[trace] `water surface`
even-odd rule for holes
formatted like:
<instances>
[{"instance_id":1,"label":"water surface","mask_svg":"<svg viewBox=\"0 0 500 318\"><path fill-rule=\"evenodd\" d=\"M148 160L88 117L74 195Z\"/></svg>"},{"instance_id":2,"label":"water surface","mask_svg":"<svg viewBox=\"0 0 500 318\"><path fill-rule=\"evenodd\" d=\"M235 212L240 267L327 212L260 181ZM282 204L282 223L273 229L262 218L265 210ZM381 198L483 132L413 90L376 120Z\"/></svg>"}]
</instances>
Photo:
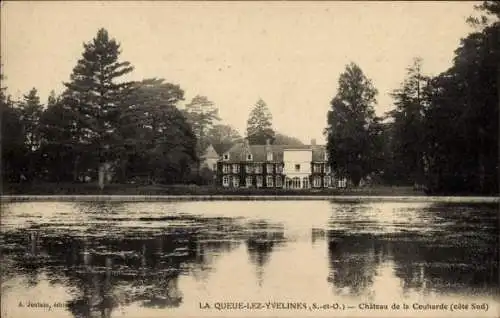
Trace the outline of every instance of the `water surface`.
<instances>
[{"instance_id":1,"label":"water surface","mask_svg":"<svg viewBox=\"0 0 500 318\"><path fill-rule=\"evenodd\" d=\"M136 203L104 202L38 202L2 203L2 317L137 317L196 316L378 316L431 316L498 317L498 253L498 205L474 203L369 202L287 201L204 201L200 202ZM395 303L417 307L406 310L384 310L382 306ZM438 309L421 309L427 304L463 307L457 311ZM229 309L238 302L255 304L242 309ZM312 304L329 305L326 309L311 308ZM473 304L489 306L471 309ZM211 309L200 309L208 304Z\"/></svg>"}]
</instances>

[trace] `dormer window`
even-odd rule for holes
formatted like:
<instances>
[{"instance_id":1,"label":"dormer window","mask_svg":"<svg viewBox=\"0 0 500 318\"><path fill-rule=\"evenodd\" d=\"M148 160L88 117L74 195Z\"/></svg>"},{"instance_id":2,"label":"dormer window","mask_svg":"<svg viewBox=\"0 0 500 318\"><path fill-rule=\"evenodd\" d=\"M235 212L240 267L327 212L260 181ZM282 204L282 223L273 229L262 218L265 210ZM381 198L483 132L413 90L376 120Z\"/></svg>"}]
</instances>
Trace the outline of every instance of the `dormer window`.
<instances>
[{"instance_id":1,"label":"dormer window","mask_svg":"<svg viewBox=\"0 0 500 318\"><path fill-rule=\"evenodd\" d=\"M267 155L267 161L272 161L273 159L273 153L272 152L268 152Z\"/></svg>"},{"instance_id":2,"label":"dormer window","mask_svg":"<svg viewBox=\"0 0 500 318\"><path fill-rule=\"evenodd\" d=\"M223 157L224 162L225 161L229 160L229 154L224 154Z\"/></svg>"},{"instance_id":3,"label":"dormer window","mask_svg":"<svg viewBox=\"0 0 500 318\"><path fill-rule=\"evenodd\" d=\"M328 152L325 151L324 156L324 161L328 161Z\"/></svg>"},{"instance_id":4,"label":"dormer window","mask_svg":"<svg viewBox=\"0 0 500 318\"><path fill-rule=\"evenodd\" d=\"M253 158L252 154L247 154L246 160L249 161L253 160Z\"/></svg>"}]
</instances>

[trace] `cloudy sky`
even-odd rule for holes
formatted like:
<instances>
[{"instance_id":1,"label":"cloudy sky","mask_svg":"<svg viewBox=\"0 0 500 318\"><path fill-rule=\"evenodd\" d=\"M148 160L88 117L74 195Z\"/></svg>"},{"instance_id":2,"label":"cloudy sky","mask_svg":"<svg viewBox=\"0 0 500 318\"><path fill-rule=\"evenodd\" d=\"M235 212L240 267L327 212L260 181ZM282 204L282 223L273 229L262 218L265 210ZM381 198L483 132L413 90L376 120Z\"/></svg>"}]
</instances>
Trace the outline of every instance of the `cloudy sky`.
<instances>
[{"instance_id":1,"label":"cloudy sky","mask_svg":"<svg viewBox=\"0 0 500 318\"><path fill-rule=\"evenodd\" d=\"M322 141L329 102L336 92L338 76L350 61L357 62L379 91L376 113L381 114L392 108L389 92L397 87L404 77L406 68L416 55L424 59L424 73L439 74L451 65L451 60L461 38L471 31L465 22L466 17L473 13L474 2L238 2L86 2L24 2L4 2L1 14L1 57L9 93L16 97L36 86L44 102L51 90L60 91L84 49L82 44L92 39L102 26L123 45L121 59L130 61L135 67L132 79L158 77L179 85L185 90L187 101L197 94L205 95L219 107L222 120L244 133L249 112L259 97L267 103L273 115L273 122L275 130L297 137L307 143L312 138Z\"/></svg>"}]
</instances>

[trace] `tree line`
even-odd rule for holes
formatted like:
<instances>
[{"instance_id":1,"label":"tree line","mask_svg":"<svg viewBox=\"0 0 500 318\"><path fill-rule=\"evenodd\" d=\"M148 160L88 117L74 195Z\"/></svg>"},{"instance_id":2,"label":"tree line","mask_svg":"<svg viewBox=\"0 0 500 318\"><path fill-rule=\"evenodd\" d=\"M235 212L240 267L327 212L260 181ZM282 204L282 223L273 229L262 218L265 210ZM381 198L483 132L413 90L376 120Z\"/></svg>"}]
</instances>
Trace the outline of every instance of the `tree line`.
<instances>
[{"instance_id":1,"label":"tree line","mask_svg":"<svg viewBox=\"0 0 500 318\"><path fill-rule=\"evenodd\" d=\"M122 183L136 180L151 183L205 183L211 176L201 172L201 160L208 145L212 145L217 153L221 154L243 139L240 133L229 125L221 123L216 105L205 96L197 95L183 107L184 91L181 87L158 78L150 78L139 81L124 81L125 76L134 70L130 62L118 60L121 52L120 44L101 28L92 40L84 45L83 53L70 75L70 80L64 83L64 91L58 96L52 91L46 103L42 103L35 87L18 99L14 101L3 86L0 92L0 102L2 113L1 128L2 156L2 182L10 183L42 181L53 182L84 182L98 179L100 171L104 169L114 182ZM266 104L260 99L250 114L247 134L253 138L252 143L262 142L262 130L267 134L271 134L276 143L301 143L295 138L272 131L271 116Z\"/></svg>"},{"instance_id":2,"label":"tree line","mask_svg":"<svg viewBox=\"0 0 500 318\"><path fill-rule=\"evenodd\" d=\"M500 5L499 1L486 1L476 7L482 16L467 19L477 30L462 39L460 45L456 50L452 66L447 70L435 76L422 73L423 60L417 57L408 68L406 76L401 86L392 92L394 108L383 116L376 116L374 110L378 93L372 82L356 63L349 64L339 78L337 95L330 102L325 133L332 165L337 173L349 177L356 186L365 178L377 178L381 182L394 185L415 185L424 187L429 193L444 194L469 193L498 194L499 165L499 146L498 129L500 98L500 35L499 31Z\"/></svg>"}]
</instances>

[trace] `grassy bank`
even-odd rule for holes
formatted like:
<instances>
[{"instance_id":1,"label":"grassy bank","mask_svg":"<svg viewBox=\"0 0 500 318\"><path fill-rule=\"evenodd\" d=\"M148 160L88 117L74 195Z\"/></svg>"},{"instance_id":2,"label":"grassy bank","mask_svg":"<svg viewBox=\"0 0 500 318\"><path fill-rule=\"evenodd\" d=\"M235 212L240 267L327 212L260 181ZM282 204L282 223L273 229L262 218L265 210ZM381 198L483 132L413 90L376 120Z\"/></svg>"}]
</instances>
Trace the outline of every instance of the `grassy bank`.
<instances>
[{"instance_id":1,"label":"grassy bank","mask_svg":"<svg viewBox=\"0 0 500 318\"><path fill-rule=\"evenodd\" d=\"M108 184L102 191L97 184L89 183L34 183L32 184L7 184L3 185L2 194L9 195L123 195L198 195L203 196L220 195L257 196L261 195L272 196L292 196L296 195L307 196L339 196L346 195L369 196L417 196L426 195L421 191L416 191L411 187L397 187L381 186L360 188L342 189L325 189L317 190L313 189L303 190L275 189L249 189L245 188L235 189L210 186L180 185L144 185L122 184Z\"/></svg>"}]
</instances>

